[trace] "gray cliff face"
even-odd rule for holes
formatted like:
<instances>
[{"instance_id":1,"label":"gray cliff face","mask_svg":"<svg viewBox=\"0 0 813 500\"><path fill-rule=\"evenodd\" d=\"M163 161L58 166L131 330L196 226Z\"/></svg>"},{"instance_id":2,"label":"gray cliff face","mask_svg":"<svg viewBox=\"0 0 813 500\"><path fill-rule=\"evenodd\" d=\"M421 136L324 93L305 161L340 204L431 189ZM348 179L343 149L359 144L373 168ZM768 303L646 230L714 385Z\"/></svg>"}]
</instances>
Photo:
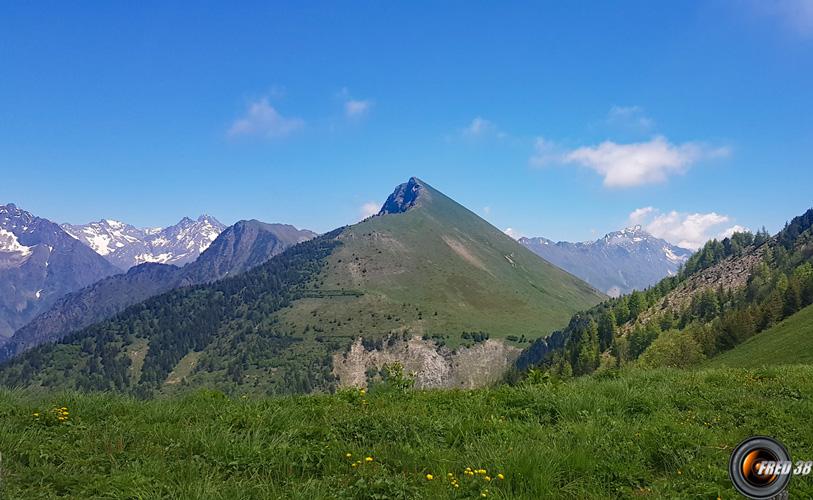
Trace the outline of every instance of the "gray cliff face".
<instances>
[{"instance_id":1,"label":"gray cliff face","mask_svg":"<svg viewBox=\"0 0 813 500\"><path fill-rule=\"evenodd\" d=\"M554 242L541 237L531 238L521 238L519 242L548 261L586 281L598 289L612 296L628 293L635 289L643 289L676 272L692 253L691 251L671 244L648 233L638 226L610 233L595 241L582 243Z\"/></svg>"},{"instance_id":2,"label":"gray cliff face","mask_svg":"<svg viewBox=\"0 0 813 500\"><path fill-rule=\"evenodd\" d=\"M379 215L403 213L416 206L419 202L420 198L424 191L424 189L419 179L411 177L408 182L397 186L395 190L388 198L382 207L378 214Z\"/></svg>"}]
</instances>

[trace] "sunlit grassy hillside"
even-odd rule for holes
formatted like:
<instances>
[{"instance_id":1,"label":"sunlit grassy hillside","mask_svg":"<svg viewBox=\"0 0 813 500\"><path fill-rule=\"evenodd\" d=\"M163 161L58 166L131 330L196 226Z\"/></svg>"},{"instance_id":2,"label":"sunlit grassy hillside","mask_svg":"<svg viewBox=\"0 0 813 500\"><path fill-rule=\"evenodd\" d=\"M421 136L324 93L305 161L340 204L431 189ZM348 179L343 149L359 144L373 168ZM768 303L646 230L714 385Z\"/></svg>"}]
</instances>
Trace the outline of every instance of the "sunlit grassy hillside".
<instances>
[{"instance_id":1,"label":"sunlit grassy hillside","mask_svg":"<svg viewBox=\"0 0 813 500\"><path fill-rule=\"evenodd\" d=\"M357 294L325 294L300 300L280 312L281 323L297 333L307 328L327 336L381 336L393 331L430 336L442 336L446 344L453 346L461 343L461 333L467 331L485 331L493 338L517 337L538 338L566 325L572 314L595 305L606 297L581 280L545 261L472 212L422 181L414 179L420 190L418 204L405 212L374 217L346 229L337 237L342 243L327 259L328 263L318 282L320 289L349 290Z\"/></svg>"},{"instance_id":2,"label":"sunlit grassy hillside","mask_svg":"<svg viewBox=\"0 0 813 500\"><path fill-rule=\"evenodd\" d=\"M3 457L2 498L263 498L481 498L597 498L620 497L667 498L735 498L725 470L730 451L742 439L753 434L770 434L783 441L795 458L813 458L813 431L809 425L813 407L813 366L755 370L629 371L612 376L586 378L564 383L467 391L400 391L393 389L311 396L232 400L217 393L201 392L183 399L136 400L112 395L0 392L0 448ZM791 498L813 496L811 478L791 481Z\"/></svg>"},{"instance_id":3,"label":"sunlit grassy hillside","mask_svg":"<svg viewBox=\"0 0 813 500\"><path fill-rule=\"evenodd\" d=\"M813 363L813 306L809 306L789 317L778 324L762 332L731 350L713 358L708 362L709 366L749 367L771 366L779 364Z\"/></svg>"}]
</instances>

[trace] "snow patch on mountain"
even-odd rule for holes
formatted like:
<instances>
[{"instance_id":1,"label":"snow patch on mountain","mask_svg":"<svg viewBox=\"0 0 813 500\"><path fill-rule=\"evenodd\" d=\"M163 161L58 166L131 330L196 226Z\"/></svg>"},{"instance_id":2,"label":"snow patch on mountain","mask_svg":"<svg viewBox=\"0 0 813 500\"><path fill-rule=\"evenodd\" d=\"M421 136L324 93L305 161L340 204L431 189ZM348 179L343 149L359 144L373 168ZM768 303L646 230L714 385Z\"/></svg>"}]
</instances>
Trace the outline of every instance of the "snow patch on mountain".
<instances>
[{"instance_id":1,"label":"snow patch on mountain","mask_svg":"<svg viewBox=\"0 0 813 500\"><path fill-rule=\"evenodd\" d=\"M674 275L682 264L686 262L692 251L675 246L647 232L639 225L612 232L597 240L577 243L563 242L555 242L541 237L533 238L521 238L519 242L550 262L583 279L595 287L612 296L628 293L634 289L643 289L657 282L664 277Z\"/></svg>"},{"instance_id":2,"label":"snow patch on mountain","mask_svg":"<svg viewBox=\"0 0 813 500\"><path fill-rule=\"evenodd\" d=\"M19 257L27 257L33 252L32 247L26 246L21 244L14 233L11 232L4 229L0 229L0 252L18 254Z\"/></svg>"},{"instance_id":3,"label":"snow patch on mountain","mask_svg":"<svg viewBox=\"0 0 813 500\"><path fill-rule=\"evenodd\" d=\"M186 254L180 256L176 256L170 253L164 253L156 255L148 253L144 253L139 255L134 258L138 264L145 263L160 263L165 264L174 258L182 257Z\"/></svg>"},{"instance_id":4,"label":"snow patch on mountain","mask_svg":"<svg viewBox=\"0 0 813 500\"><path fill-rule=\"evenodd\" d=\"M46 219L38 217L11 204L0 205L0 291L0 345L16 330L53 305L56 299L115 273L117 269L101 256L77 242L56 224Z\"/></svg>"},{"instance_id":5,"label":"snow patch on mountain","mask_svg":"<svg viewBox=\"0 0 813 500\"><path fill-rule=\"evenodd\" d=\"M81 241L119 268L126 270L136 265L148 262L170 264L182 266L195 260L217 237L225 229L224 225L211 216L203 215L196 220L185 217L176 224L165 228L155 227L142 229L123 222L111 219L104 219L84 225L63 224L62 228L72 236Z\"/></svg>"},{"instance_id":6,"label":"snow patch on mountain","mask_svg":"<svg viewBox=\"0 0 813 500\"><path fill-rule=\"evenodd\" d=\"M670 247L664 245L663 251L666 256L666 258L672 262L681 264L685 262L689 258L690 254L677 255Z\"/></svg>"}]
</instances>

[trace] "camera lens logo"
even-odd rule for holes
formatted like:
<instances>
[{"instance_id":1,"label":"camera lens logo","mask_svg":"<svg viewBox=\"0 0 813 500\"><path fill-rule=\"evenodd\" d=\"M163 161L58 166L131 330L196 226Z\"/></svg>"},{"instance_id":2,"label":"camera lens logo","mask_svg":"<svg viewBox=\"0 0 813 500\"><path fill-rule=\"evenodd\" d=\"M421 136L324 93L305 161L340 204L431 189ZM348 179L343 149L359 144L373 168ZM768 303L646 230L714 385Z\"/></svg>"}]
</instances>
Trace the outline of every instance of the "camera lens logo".
<instances>
[{"instance_id":1,"label":"camera lens logo","mask_svg":"<svg viewBox=\"0 0 813 500\"><path fill-rule=\"evenodd\" d=\"M733 484L738 491L745 496L752 499L770 499L782 493L786 488L792 473L792 464L790 456L784 446L773 438L762 436L756 436L745 440L734 449L729 464L729 474Z\"/></svg>"}]
</instances>

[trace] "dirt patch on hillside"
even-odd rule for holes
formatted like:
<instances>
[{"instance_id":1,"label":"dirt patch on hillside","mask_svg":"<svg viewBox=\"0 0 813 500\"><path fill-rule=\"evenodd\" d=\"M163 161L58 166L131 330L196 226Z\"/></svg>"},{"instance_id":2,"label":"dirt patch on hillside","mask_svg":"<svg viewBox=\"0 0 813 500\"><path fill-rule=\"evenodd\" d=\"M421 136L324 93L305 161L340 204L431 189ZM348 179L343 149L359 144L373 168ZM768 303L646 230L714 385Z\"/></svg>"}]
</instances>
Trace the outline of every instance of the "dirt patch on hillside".
<instances>
[{"instance_id":1,"label":"dirt patch on hillside","mask_svg":"<svg viewBox=\"0 0 813 500\"><path fill-rule=\"evenodd\" d=\"M169 374L164 383L167 385L172 385L180 383L182 380L190 375L197 364L202 352L191 351L181 359L170 374Z\"/></svg>"},{"instance_id":2,"label":"dirt patch on hillside","mask_svg":"<svg viewBox=\"0 0 813 500\"><path fill-rule=\"evenodd\" d=\"M367 373L369 369L380 369L387 363L400 362L406 373L415 373L415 387L420 388L471 388L489 385L499 380L520 354L520 349L510 346L499 340L490 340L467 347L461 347L454 351L444 347L439 347L432 341L425 341L418 337L413 337L407 341L399 340L389 345L385 342L381 349L366 350L360 338L355 341L347 353L338 353L333 355L333 371L341 387L364 387L368 384Z\"/></svg>"},{"instance_id":3,"label":"dirt patch on hillside","mask_svg":"<svg viewBox=\"0 0 813 500\"><path fill-rule=\"evenodd\" d=\"M445 243L456 253L465 260L474 266L486 272L491 273L486 267L481 260L470 252L462 242L449 236L443 234L442 238Z\"/></svg>"},{"instance_id":4,"label":"dirt patch on hillside","mask_svg":"<svg viewBox=\"0 0 813 500\"><path fill-rule=\"evenodd\" d=\"M147 339L137 339L134 343L127 347L126 354L131 360L129 371L130 380L134 384L138 382L140 378L142 369L149 346Z\"/></svg>"}]
</instances>

